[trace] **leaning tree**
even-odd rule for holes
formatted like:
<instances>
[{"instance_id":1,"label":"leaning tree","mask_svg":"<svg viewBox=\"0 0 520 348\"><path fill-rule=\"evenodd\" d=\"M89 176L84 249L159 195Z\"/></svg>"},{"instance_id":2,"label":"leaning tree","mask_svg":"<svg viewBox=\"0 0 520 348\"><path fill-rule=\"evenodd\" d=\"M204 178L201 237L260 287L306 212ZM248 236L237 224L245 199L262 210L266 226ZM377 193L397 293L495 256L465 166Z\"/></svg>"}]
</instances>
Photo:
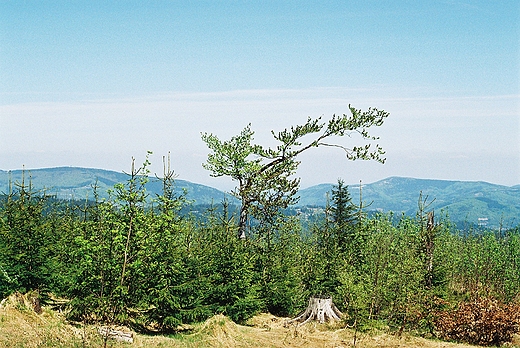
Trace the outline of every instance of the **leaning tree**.
<instances>
[{"instance_id":1,"label":"leaning tree","mask_svg":"<svg viewBox=\"0 0 520 348\"><path fill-rule=\"evenodd\" d=\"M294 126L277 133L272 130L272 135L279 144L274 148L253 144L253 132L249 123L239 134L224 142L211 133L202 133L202 139L211 151L204 166L214 177L229 176L239 183L232 194L238 198L241 202L238 231L240 238L245 238L248 217L259 212L272 212L276 212L296 202L300 179L293 177L300 163L296 158L303 152L316 147L334 147L342 149L349 160L375 160L384 164L384 152L380 145L372 143L380 138L369 135L369 128L381 126L390 113L370 107L366 112L349 106L350 114L334 115L324 123L321 118L308 118L306 124ZM347 137L351 138L356 134L360 136L360 145L351 147L329 140ZM303 141L309 137L313 137L311 141Z\"/></svg>"}]
</instances>

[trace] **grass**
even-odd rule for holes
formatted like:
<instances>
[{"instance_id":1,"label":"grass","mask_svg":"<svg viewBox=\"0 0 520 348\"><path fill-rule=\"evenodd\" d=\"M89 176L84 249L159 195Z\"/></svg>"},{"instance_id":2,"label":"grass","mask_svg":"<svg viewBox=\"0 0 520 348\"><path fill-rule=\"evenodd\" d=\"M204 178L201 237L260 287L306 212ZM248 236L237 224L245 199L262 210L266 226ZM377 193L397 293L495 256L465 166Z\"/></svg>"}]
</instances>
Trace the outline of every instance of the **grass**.
<instances>
[{"instance_id":1,"label":"grass","mask_svg":"<svg viewBox=\"0 0 520 348\"><path fill-rule=\"evenodd\" d=\"M342 327L310 323L302 327L284 327L285 319L266 314L262 314L250 319L246 326L238 325L222 315L215 316L202 323L195 325L192 333L167 336L150 336L135 334L133 344L108 341L106 347L140 347L174 347L196 348L213 347L260 347L264 348L293 347L319 347L328 348L353 347L354 331ZM82 347L103 347L104 343L95 326L72 325L66 321L63 314L45 307L41 314L35 314L25 296L19 295L12 296L0 306L0 347ZM468 348L473 346L425 339L406 335L400 337L380 331L369 333L357 333L356 347L365 348L385 347ZM517 341L508 347L520 347L520 337L516 337Z\"/></svg>"}]
</instances>

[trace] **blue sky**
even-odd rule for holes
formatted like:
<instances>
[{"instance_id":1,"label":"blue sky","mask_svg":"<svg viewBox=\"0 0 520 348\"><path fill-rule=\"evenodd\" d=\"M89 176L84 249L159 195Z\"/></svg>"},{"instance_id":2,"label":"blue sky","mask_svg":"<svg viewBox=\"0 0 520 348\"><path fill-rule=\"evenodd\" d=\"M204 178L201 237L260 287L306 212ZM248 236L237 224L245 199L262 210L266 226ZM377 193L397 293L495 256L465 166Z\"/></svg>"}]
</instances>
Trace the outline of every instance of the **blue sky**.
<instances>
[{"instance_id":1,"label":"blue sky","mask_svg":"<svg viewBox=\"0 0 520 348\"><path fill-rule=\"evenodd\" d=\"M270 129L279 130L305 121L307 117L347 112L349 103L359 108L375 106L392 114L383 127L374 131L387 153L387 163L350 162L334 149L318 149L303 156L299 173L303 187L342 178L348 183L370 182L394 175L456 180L479 180L508 185L520 184L520 2L512 1L166 1L0 1L0 170L70 165L128 171L132 155L140 162L150 149L156 172L162 170L161 157L171 151L173 166L180 178L222 188L232 188L230 180L211 178L201 165L208 154L199 132L212 132L226 139L251 122L259 143L270 144ZM345 145L355 145L355 138Z\"/></svg>"}]
</instances>

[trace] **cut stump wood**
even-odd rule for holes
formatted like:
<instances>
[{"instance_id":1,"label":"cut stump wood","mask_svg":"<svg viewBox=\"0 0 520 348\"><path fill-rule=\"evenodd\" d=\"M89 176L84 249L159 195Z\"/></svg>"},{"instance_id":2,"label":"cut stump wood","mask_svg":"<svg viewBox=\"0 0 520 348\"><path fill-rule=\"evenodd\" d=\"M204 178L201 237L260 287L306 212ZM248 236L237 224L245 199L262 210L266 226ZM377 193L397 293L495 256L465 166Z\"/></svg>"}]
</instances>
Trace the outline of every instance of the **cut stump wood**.
<instances>
[{"instance_id":1,"label":"cut stump wood","mask_svg":"<svg viewBox=\"0 0 520 348\"><path fill-rule=\"evenodd\" d=\"M320 297L316 296L309 299L309 303L307 309L301 314L295 318L287 321L286 326L295 322L299 322L298 326L301 326L312 320L318 321L320 323L330 322L334 321L341 320L342 314L337 308L334 304L331 297Z\"/></svg>"}]
</instances>

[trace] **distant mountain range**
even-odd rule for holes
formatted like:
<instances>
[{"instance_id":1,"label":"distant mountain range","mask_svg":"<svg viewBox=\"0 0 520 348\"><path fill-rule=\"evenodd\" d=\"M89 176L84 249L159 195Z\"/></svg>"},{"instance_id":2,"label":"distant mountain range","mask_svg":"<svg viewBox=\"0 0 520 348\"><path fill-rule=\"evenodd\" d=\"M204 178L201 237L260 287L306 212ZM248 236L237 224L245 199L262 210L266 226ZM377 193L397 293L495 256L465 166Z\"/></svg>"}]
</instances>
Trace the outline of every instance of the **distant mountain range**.
<instances>
[{"instance_id":1,"label":"distant mountain range","mask_svg":"<svg viewBox=\"0 0 520 348\"><path fill-rule=\"evenodd\" d=\"M100 198L108 198L108 190L113 188L116 183L121 183L128 180L129 175L124 173L100 169L73 167L57 167L55 168L49 168L25 170L24 178L26 185L30 181L34 189L39 190L45 189L46 193L53 195L61 199L73 199L78 200L93 199L93 186L98 185L97 191ZM187 199L198 204L204 204L219 203L226 197L231 196L222 191L208 186L193 183L183 180L175 180L175 192L179 194L183 193L183 189L187 191ZM20 183L22 179L22 170L6 171L0 171L0 193L9 193L9 182L16 183ZM151 195L162 194L162 183L156 177L150 177L147 189Z\"/></svg>"},{"instance_id":2,"label":"distant mountain range","mask_svg":"<svg viewBox=\"0 0 520 348\"><path fill-rule=\"evenodd\" d=\"M487 226L493 228L503 227L508 228L514 227L520 224L520 184L510 187L482 182L456 181L420 179L397 177L392 177L369 184L363 184L361 192L364 205L369 205L368 210L386 212L404 213L410 216L414 216L418 209L420 193L428 205L428 210L434 210L437 216L446 214L453 222ZM332 190L333 184L322 184L300 190L300 205L324 205L327 199L327 193ZM354 204L359 204L360 190L359 184L349 185L349 190Z\"/></svg>"},{"instance_id":3,"label":"distant mountain range","mask_svg":"<svg viewBox=\"0 0 520 348\"><path fill-rule=\"evenodd\" d=\"M375 211L402 213L413 216L417 210L420 192L427 203L431 202L428 209L435 209L437 216L446 213L453 222L486 225L491 228L496 228L501 225L505 228L516 227L520 222L520 185L510 187L482 182L452 181L392 177L376 182L362 185L362 197L365 205L369 205L367 209ZM128 174L99 169L71 167L58 167L56 168L33 169L25 171L25 183L31 182L34 189L43 190L62 199L87 199L93 196L92 186L97 182L99 195L103 198L108 197L107 191L117 183L124 182L128 179ZM177 193L187 190L187 199L197 204L219 204L224 198L233 199L229 194L211 187L182 180L175 180L175 188ZM321 184L300 190L300 200L297 206L313 206L324 207L334 184ZM9 193L9 182L20 183L22 179L22 170L17 170L9 172L0 170L0 193ZM153 195L161 193L162 185L155 177L151 179L146 189ZM359 184L349 185L349 191L355 204L359 203Z\"/></svg>"}]
</instances>

